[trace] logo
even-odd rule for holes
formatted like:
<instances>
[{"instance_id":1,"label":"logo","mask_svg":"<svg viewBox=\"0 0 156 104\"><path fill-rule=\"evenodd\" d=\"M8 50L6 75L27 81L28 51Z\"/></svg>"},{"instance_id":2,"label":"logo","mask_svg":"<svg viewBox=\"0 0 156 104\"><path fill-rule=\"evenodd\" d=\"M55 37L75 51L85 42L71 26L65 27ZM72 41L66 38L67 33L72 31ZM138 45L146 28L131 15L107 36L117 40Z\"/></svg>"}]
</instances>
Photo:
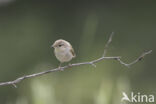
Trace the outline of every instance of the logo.
<instances>
[{"instance_id":1,"label":"logo","mask_svg":"<svg viewBox=\"0 0 156 104\"><path fill-rule=\"evenodd\" d=\"M132 102L133 103L137 102L144 103L142 102L150 103L154 102L154 95L150 94L149 95L143 94L139 93L141 92L136 93L132 92L129 94L124 93L126 92L122 92L122 96L124 97L121 98L121 102Z\"/></svg>"}]
</instances>

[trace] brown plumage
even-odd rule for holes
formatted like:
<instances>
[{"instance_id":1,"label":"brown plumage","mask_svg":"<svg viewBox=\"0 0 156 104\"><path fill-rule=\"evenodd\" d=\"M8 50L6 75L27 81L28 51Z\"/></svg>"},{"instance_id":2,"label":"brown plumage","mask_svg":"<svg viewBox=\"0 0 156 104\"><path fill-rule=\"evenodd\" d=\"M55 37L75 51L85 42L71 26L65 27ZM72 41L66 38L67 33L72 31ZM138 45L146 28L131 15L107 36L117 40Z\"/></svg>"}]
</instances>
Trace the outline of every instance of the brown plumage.
<instances>
[{"instance_id":1,"label":"brown plumage","mask_svg":"<svg viewBox=\"0 0 156 104\"><path fill-rule=\"evenodd\" d=\"M58 39L60 40L56 40L52 46L53 48L54 46L54 52L56 57L61 63L68 62L74 58L75 57L76 57L74 50L72 47L72 46L69 42L62 39Z\"/></svg>"}]
</instances>

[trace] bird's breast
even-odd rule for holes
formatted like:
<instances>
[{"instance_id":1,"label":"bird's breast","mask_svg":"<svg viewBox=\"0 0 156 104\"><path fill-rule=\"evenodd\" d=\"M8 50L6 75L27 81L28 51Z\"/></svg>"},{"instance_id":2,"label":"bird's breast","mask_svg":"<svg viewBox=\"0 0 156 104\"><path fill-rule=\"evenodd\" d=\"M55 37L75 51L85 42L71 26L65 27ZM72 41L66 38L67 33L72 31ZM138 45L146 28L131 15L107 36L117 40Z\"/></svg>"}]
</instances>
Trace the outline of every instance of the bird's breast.
<instances>
[{"instance_id":1,"label":"bird's breast","mask_svg":"<svg viewBox=\"0 0 156 104\"><path fill-rule=\"evenodd\" d=\"M73 56L69 49L59 50L61 49L55 49L55 55L57 59L61 62L66 62L70 61L73 57Z\"/></svg>"}]
</instances>

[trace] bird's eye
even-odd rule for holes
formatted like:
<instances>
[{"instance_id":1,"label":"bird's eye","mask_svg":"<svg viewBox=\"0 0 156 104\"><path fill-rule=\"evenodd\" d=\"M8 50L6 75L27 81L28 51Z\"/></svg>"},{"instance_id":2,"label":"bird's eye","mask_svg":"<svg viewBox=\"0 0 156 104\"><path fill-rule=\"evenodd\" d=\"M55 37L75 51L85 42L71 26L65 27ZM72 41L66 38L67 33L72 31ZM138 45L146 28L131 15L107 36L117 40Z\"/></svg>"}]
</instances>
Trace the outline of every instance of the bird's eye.
<instances>
[{"instance_id":1,"label":"bird's eye","mask_svg":"<svg viewBox=\"0 0 156 104\"><path fill-rule=\"evenodd\" d=\"M60 47L63 45L58 45Z\"/></svg>"}]
</instances>

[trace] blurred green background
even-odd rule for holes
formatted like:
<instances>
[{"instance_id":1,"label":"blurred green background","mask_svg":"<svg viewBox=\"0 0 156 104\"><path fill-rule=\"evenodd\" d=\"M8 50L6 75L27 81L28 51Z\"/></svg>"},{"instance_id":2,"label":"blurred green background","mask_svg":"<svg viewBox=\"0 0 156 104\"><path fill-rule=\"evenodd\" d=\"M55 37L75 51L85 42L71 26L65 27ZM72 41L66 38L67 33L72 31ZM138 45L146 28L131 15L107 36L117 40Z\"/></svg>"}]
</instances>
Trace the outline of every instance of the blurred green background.
<instances>
[{"instance_id":1,"label":"blurred green background","mask_svg":"<svg viewBox=\"0 0 156 104\"><path fill-rule=\"evenodd\" d=\"M95 68L89 65L74 67L68 70L61 72L56 72L33 78L25 80L18 84L17 83L18 88L14 88L13 86L0 86L0 104L121 104L122 92L130 93L132 91L136 93L139 92L142 94L154 94L156 97L156 72L155 68L156 22L156 5L154 0L148 1L143 0L137 1L132 0L93 2L59 0L57 1L51 0L0 0L0 82L12 80L18 77L25 75L39 72L54 68L56 68L59 64L53 53L53 49L50 47L56 39L64 39L70 42L73 46L77 55L77 57L70 63L89 61L101 57L105 44L113 30L114 34L113 41L109 47L107 54L107 56L122 56L122 60L127 63L132 61L142 53L143 51L152 49L153 53L145 57L145 59L137 63L130 68L124 66L113 60L106 60L96 63L97 67Z\"/></svg>"}]
</instances>

